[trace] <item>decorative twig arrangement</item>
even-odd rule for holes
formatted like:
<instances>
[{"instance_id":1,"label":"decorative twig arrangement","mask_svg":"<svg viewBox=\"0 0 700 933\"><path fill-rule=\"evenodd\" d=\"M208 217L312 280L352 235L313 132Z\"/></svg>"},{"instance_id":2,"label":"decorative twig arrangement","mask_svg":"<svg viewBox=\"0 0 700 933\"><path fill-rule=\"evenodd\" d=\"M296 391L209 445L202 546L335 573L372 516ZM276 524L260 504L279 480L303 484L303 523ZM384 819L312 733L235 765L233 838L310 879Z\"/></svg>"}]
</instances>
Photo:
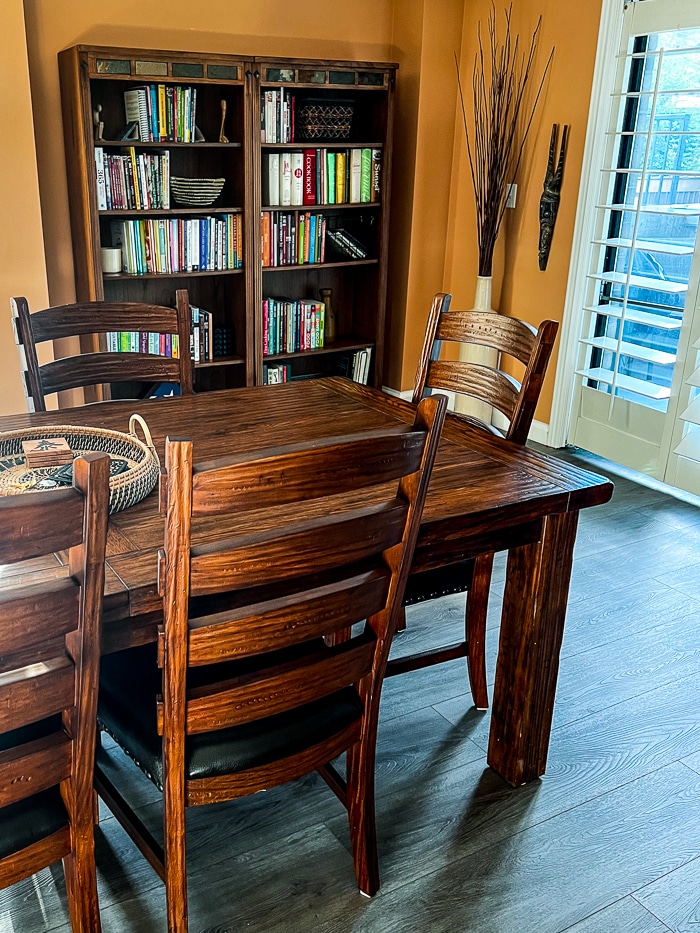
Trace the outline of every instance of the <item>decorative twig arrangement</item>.
<instances>
[{"instance_id":1,"label":"decorative twig arrangement","mask_svg":"<svg viewBox=\"0 0 700 933\"><path fill-rule=\"evenodd\" d=\"M519 36L511 36L511 21L512 5L505 10L506 30L503 42L499 43L495 5L492 4L488 25L489 38L487 54L484 50L480 23L478 29L479 50L476 56L472 78L474 123L473 136L469 131L457 57L455 61L471 173L476 201L479 260L479 276L492 275L493 252L505 211L509 184L514 182L520 165L526 140L554 53L553 47L538 84L534 100L530 105L528 92L533 80L533 70L541 25L541 16L532 35L528 54L521 53Z\"/></svg>"}]
</instances>

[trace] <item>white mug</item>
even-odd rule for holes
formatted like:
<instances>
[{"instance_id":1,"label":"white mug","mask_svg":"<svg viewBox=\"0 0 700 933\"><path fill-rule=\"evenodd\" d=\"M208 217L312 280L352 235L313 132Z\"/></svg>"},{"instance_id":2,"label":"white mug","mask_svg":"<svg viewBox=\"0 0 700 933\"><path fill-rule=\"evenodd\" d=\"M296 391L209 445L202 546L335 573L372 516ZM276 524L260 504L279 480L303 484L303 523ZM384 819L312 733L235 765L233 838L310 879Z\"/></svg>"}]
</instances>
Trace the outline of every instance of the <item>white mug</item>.
<instances>
[{"instance_id":1,"label":"white mug","mask_svg":"<svg viewBox=\"0 0 700 933\"><path fill-rule=\"evenodd\" d=\"M101 250L101 257L102 269L104 273L111 274L120 273L122 270L122 252L120 247L103 247Z\"/></svg>"}]
</instances>

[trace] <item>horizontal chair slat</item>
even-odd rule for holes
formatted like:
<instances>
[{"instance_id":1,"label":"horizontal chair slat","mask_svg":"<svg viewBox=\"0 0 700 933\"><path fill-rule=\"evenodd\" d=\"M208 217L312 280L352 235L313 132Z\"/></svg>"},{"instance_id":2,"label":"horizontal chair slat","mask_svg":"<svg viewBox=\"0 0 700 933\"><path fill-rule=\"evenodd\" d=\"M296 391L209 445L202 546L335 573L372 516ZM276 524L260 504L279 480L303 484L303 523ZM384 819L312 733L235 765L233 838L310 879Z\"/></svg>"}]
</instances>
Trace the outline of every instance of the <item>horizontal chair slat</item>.
<instances>
[{"instance_id":1,"label":"horizontal chair slat","mask_svg":"<svg viewBox=\"0 0 700 933\"><path fill-rule=\"evenodd\" d=\"M297 524L293 533L275 530L191 548L190 594L196 596L255 585L264 573L267 583L308 575L309 568L319 572L347 563L355 563L392 547L401 541L409 508L403 500L395 499L388 503L354 510Z\"/></svg>"},{"instance_id":2,"label":"horizontal chair slat","mask_svg":"<svg viewBox=\"0 0 700 933\"><path fill-rule=\"evenodd\" d=\"M375 570L296 594L243 607L235 612L228 611L190 620L188 661L191 666L204 665L286 647L346 628L380 611L385 606L390 582L390 572Z\"/></svg>"},{"instance_id":3,"label":"horizontal chair slat","mask_svg":"<svg viewBox=\"0 0 700 933\"><path fill-rule=\"evenodd\" d=\"M438 361L430 363L426 382L426 386L455 392L480 398L488 398L490 403L510 419L513 415L518 397L518 389L516 381L498 371L485 366L458 361Z\"/></svg>"},{"instance_id":4,"label":"horizontal chair slat","mask_svg":"<svg viewBox=\"0 0 700 933\"><path fill-rule=\"evenodd\" d=\"M31 317L32 328L36 342L83 334L98 334L113 331L125 331L171 333L178 333L176 310L166 309L161 306L136 303L123 303L115 307L114 302L107 308L102 302L94 303L87 303L55 307L33 313Z\"/></svg>"},{"instance_id":5,"label":"horizontal chair slat","mask_svg":"<svg viewBox=\"0 0 700 933\"><path fill-rule=\"evenodd\" d=\"M439 321L436 336L438 340L449 340L493 347L516 358L524 365L528 364L536 339L536 331L524 322L492 312L472 311L455 311L442 314Z\"/></svg>"},{"instance_id":6,"label":"horizontal chair slat","mask_svg":"<svg viewBox=\"0 0 700 933\"><path fill-rule=\"evenodd\" d=\"M302 444L285 446L272 451L247 453L217 461L196 464L193 470L192 514L196 517L224 509L261 508L346 492L363 486L376 485L415 471L419 468L425 434L403 426L388 430L366 432L353 438L327 438L310 449ZM322 472L318 468L318 449L323 449L326 455Z\"/></svg>"},{"instance_id":7,"label":"horizontal chair slat","mask_svg":"<svg viewBox=\"0 0 700 933\"><path fill-rule=\"evenodd\" d=\"M228 800L257 792L262 787L268 789L299 778L313 770L319 760L331 761L358 741L361 729L361 720L357 719L343 730L315 745L294 754L281 761L275 761L239 772L186 781L186 798L188 806L193 806Z\"/></svg>"},{"instance_id":8,"label":"horizontal chair slat","mask_svg":"<svg viewBox=\"0 0 700 933\"><path fill-rule=\"evenodd\" d=\"M33 558L79 544L82 540L83 530L83 501L79 493L72 489L66 489L8 497L0 497L0 526L2 530L0 537L0 564Z\"/></svg>"},{"instance_id":9,"label":"horizontal chair slat","mask_svg":"<svg viewBox=\"0 0 700 933\"><path fill-rule=\"evenodd\" d=\"M0 733L8 731L48 717L72 706L75 701L75 676L74 665L68 657L60 657L5 673L0 675Z\"/></svg>"},{"instance_id":10,"label":"horizontal chair slat","mask_svg":"<svg viewBox=\"0 0 700 933\"><path fill-rule=\"evenodd\" d=\"M4 887L8 887L29 876L37 865L50 865L63 858L71 852L71 846L70 827L67 823L66 826L52 834L39 840L17 853L12 853L5 858L0 860L0 874Z\"/></svg>"},{"instance_id":11,"label":"horizontal chair slat","mask_svg":"<svg viewBox=\"0 0 700 933\"><path fill-rule=\"evenodd\" d=\"M4 807L38 793L67 779L71 772L71 741L68 735L61 731L25 744L0 752L0 808Z\"/></svg>"},{"instance_id":12,"label":"horizontal chair slat","mask_svg":"<svg viewBox=\"0 0 700 933\"><path fill-rule=\"evenodd\" d=\"M188 696L186 715L187 734L218 730L277 714L319 699L358 681L370 671L375 651L374 635L363 635L334 648L325 648L302 662L298 660L280 666L272 672L264 671L219 684L216 690L192 690ZM162 716L159 712L159 719L162 727Z\"/></svg>"},{"instance_id":13,"label":"horizontal chair slat","mask_svg":"<svg viewBox=\"0 0 700 933\"><path fill-rule=\"evenodd\" d=\"M10 654L17 650L26 648L35 643L44 642L73 630L77 627L78 619L80 591L71 578L65 580L15 588L0 595L0 616L2 627L2 649L4 654Z\"/></svg>"},{"instance_id":14,"label":"horizontal chair slat","mask_svg":"<svg viewBox=\"0 0 700 933\"><path fill-rule=\"evenodd\" d=\"M79 356L56 360L40 367L41 383L45 394L67 389L110 382L137 381L179 381L179 359L139 353L109 353L93 354L87 353Z\"/></svg>"}]
</instances>

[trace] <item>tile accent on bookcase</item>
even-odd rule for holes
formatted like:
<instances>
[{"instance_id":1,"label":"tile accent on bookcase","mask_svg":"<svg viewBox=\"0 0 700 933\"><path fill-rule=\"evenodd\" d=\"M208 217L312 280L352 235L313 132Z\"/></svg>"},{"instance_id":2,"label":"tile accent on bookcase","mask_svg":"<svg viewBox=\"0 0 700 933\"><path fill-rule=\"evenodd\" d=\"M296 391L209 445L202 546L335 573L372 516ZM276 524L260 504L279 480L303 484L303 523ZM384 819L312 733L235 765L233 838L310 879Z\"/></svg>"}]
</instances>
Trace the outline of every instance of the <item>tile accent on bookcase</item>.
<instances>
[{"instance_id":1,"label":"tile accent on bookcase","mask_svg":"<svg viewBox=\"0 0 700 933\"><path fill-rule=\"evenodd\" d=\"M178 62L173 62L172 67L172 73L173 77L180 77L199 78L204 77L204 66L200 63Z\"/></svg>"},{"instance_id":2,"label":"tile accent on bookcase","mask_svg":"<svg viewBox=\"0 0 700 933\"><path fill-rule=\"evenodd\" d=\"M131 62L127 60L97 59L96 64L96 69L99 74L131 74Z\"/></svg>"},{"instance_id":3,"label":"tile accent on bookcase","mask_svg":"<svg viewBox=\"0 0 700 933\"><path fill-rule=\"evenodd\" d=\"M162 76L168 76L168 62L135 61L135 73L139 75Z\"/></svg>"},{"instance_id":4,"label":"tile accent on bookcase","mask_svg":"<svg viewBox=\"0 0 700 933\"><path fill-rule=\"evenodd\" d=\"M209 64L207 67L207 75L209 79L230 80L238 80L238 66L215 64Z\"/></svg>"}]
</instances>

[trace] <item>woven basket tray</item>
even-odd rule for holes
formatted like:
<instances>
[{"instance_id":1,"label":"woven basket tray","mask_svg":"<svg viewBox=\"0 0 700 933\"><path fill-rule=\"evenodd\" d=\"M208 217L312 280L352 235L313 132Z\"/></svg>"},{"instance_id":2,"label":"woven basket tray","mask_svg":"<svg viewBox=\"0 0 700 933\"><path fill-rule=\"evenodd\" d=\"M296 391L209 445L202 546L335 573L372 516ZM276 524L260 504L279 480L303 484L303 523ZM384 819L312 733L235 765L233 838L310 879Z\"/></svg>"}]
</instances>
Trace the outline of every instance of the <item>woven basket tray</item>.
<instances>
[{"instance_id":1,"label":"woven basket tray","mask_svg":"<svg viewBox=\"0 0 700 933\"><path fill-rule=\"evenodd\" d=\"M19 494L69 486L72 481L72 465L34 469L27 468L22 448L22 441L64 437L75 456L90 452L107 452L110 457L110 513L118 512L138 503L150 493L159 480L160 464L148 427L141 416L135 414L130 417L128 434L100 428L65 425L52 425L0 434L0 496ZM141 440L135 433L136 423L141 427L145 440Z\"/></svg>"}]
</instances>

